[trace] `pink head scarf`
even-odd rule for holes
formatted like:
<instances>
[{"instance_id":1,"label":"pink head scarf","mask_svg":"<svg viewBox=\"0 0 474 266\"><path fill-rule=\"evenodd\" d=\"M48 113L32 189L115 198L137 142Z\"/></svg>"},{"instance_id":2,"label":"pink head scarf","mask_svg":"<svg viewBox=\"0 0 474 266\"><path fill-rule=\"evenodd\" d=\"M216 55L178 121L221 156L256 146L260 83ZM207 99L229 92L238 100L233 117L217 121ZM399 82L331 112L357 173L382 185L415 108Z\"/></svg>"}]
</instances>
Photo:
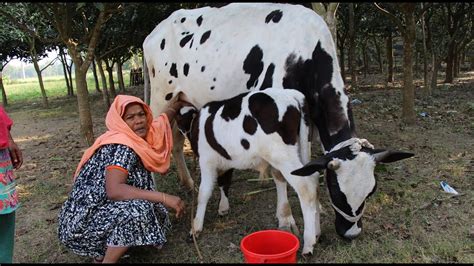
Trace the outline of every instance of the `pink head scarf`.
<instances>
[{"instance_id":1,"label":"pink head scarf","mask_svg":"<svg viewBox=\"0 0 474 266\"><path fill-rule=\"evenodd\" d=\"M173 145L172 140L172 133L170 123L167 116L163 114L154 119L150 108L138 97L126 95L117 95L106 116L106 126L108 130L103 134L97 138L93 145L85 151L77 168L74 175L74 181L82 167L87 161L94 154L97 149L103 145L112 143L125 145L131 148L138 154L146 169L152 172L164 173L169 169L171 153ZM147 117L148 128L149 128L146 139L139 137L125 122L122 117L125 111L126 106L131 103L139 103L142 105Z\"/></svg>"}]
</instances>

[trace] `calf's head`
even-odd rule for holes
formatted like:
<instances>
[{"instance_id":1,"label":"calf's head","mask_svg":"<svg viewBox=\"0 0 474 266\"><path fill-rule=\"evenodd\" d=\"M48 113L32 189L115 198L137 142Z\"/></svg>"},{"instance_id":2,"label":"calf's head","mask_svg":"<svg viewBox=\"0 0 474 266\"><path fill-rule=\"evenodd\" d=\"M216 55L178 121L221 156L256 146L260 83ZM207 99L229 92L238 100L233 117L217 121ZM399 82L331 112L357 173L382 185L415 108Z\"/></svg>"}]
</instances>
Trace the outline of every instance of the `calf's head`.
<instances>
[{"instance_id":1,"label":"calf's head","mask_svg":"<svg viewBox=\"0 0 474 266\"><path fill-rule=\"evenodd\" d=\"M193 106L184 106L177 111L176 118L177 125L179 130L184 136L188 136L189 138L189 134L191 131L193 121L194 123L194 119L198 114L198 110Z\"/></svg>"},{"instance_id":2,"label":"calf's head","mask_svg":"<svg viewBox=\"0 0 474 266\"><path fill-rule=\"evenodd\" d=\"M364 211L366 199L375 192L376 186L376 180L374 174L374 169L377 163L389 163L408 158L414 155L413 153L376 149L365 139L353 138L340 143L323 156L312 161L301 168L293 171L292 174L302 176L308 176L320 170L326 170L326 182L328 189L332 206L335 211L336 217L335 224L337 233L342 237L350 239L357 237L362 232L362 223L361 218Z\"/></svg>"}]
</instances>

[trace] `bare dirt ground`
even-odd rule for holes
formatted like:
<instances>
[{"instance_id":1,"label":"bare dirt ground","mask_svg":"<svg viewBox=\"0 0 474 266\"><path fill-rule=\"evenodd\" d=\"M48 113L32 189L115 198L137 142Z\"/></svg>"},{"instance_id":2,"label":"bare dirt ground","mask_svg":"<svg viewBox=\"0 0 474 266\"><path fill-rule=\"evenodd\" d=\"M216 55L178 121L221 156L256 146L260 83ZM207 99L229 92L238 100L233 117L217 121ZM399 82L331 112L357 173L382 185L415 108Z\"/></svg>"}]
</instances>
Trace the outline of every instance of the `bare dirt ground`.
<instances>
[{"instance_id":1,"label":"bare dirt ground","mask_svg":"<svg viewBox=\"0 0 474 266\"><path fill-rule=\"evenodd\" d=\"M303 258L298 251L298 263L368 263L373 262L474 263L473 181L474 173L473 151L474 137L474 72L466 73L454 84L439 85L432 98L424 100L417 89L415 106L417 115L416 125L408 127L401 124L401 97L400 84L385 88L368 85L380 83L380 78L370 77L361 81L362 89L351 93L351 99L361 100L353 108L358 136L367 139L378 148L389 148L414 152L416 157L376 167L377 191L368 201L364 219L364 232L354 241L346 241L337 236L334 227L334 213L330 206L323 177L320 181L321 200L324 211L321 216L322 236L315 247L314 256ZM71 188L72 176L86 145L79 133L77 103L74 98L50 99L52 107L46 111L36 104L10 106L7 110L15 123L12 132L24 155L24 165L16 173L19 185L21 206L17 211L15 262L28 263L90 263L90 259L73 254L60 244L57 237L57 215ZM185 241L190 228L193 196L178 185L174 164L167 175L157 177L158 188L179 195L188 203L187 215L179 220L173 219L173 230L169 237L169 242L163 249L133 248L121 262L128 263L240 263L244 260L239 248L241 237L258 230L276 228L277 223L275 216L276 194L273 181L261 183L248 181L259 177L255 171L235 171L230 194L230 214L221 218L217 214L219 194L216 188L208 205L204 227L196 246ZM94 96L92 103L94 130L96 137L105 131L104 120L106 111L99 96ZM303 231L303 221L296 192L289 186L288 193L298 227ZM444 179L461 194L455 196L442 191L440 184ZM129 88L128 93L141 96L142 87ZM188 165L193 166L192 157L188 154ZM317 144L314 152L319 153Z\"/></svg>"}]
</instances>

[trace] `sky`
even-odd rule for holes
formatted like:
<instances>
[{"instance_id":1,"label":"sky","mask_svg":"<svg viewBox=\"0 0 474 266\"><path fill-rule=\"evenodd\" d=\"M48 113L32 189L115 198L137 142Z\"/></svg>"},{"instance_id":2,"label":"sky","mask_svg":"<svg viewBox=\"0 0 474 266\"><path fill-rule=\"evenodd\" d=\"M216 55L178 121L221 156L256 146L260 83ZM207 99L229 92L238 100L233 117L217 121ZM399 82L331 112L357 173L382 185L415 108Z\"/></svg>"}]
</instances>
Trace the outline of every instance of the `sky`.
<instances>
[{"instance_id":1,"label":"sky","mask_svg":"<svg viewBox=\"0 0 474 266\"><path fill-rule=\"evenodd\" d=\"M50 62L52 60L57 57L58 54L57 53L55 49L54 51L50 52L48 52L48 56L41 60L39 62L40 65L44 63ZM12 59L8 64L12 66L21 66L22 62L21 61L17 59ZM25 66L30 64L26 63Z\"/></svg>"}]
</instances>

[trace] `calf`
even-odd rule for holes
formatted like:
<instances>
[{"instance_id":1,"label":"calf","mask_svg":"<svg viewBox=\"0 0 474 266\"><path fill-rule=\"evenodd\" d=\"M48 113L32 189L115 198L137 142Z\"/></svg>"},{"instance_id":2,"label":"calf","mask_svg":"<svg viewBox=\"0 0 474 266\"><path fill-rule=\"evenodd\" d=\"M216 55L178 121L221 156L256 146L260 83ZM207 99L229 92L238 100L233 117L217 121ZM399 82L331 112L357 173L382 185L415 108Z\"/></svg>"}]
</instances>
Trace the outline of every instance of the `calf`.
<instances>
[{"instance_id":1,"label":"calf","mask_svg":"<svg viewBox=\"0 0 474 266\"><path fill-rule=\"evenodd\" d=\"M298 195L304 219L304 253L308 253L316 242L316 236L320 235L319 220L319 204L317 200L317 172L315 176L298 177L290 173L294 170L302 167L309 161L308 128L309 123L304 94L292 89L269 88L263 91L244 93L227 100L212 102L205 105L199 112L191 107L182 107L177 118L177 123L181 132L187 136L195 153L199 158L199 163L201 171L201 182L199 187L198 204L191 232L197 234L202 231L206 207L216 180L221 192L221 196L218 211L220 215L227 213L229 208L228 195L232 169L249 169L262 170L270 165L272 175L277 188L277 209L276 214L280 228L299 233L288 202L286 181L292 186Z\"/></svg>"}]
</instances>

